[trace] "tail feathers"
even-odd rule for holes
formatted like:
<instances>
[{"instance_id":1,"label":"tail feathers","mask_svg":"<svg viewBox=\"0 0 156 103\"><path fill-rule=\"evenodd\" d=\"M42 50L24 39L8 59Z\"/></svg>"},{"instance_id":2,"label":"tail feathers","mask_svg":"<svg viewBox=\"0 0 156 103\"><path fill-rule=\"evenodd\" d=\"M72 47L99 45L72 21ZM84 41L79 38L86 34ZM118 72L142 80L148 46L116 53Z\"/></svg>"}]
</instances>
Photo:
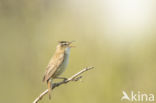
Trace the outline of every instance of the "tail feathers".
<instances>
[{"instance_id":1,"label":"tail feathers","mask_svg":"<svg viewBox=\"0 0 156 103\"><path fill-rule=\"evenodd\" d=\"M51 93L50 95L51 91L51 87L52 89L51 85L51 81L49 79L48 84L48 89L49 99L51 99Z\"/></svg>"},{"instance_id":2,"label":"tail feathers","mask_svg":"<svg viewBox=\"0 0 156 103\"><path fill-rule=\"evenodd\" d=\"M48 90L49 98L50 100L51 98L51 93L50 95L52 87L50 78L49 80L46 80L46 77L44 76L42 81L44 82L47 81Z\"/></svg>"}]
</instances>

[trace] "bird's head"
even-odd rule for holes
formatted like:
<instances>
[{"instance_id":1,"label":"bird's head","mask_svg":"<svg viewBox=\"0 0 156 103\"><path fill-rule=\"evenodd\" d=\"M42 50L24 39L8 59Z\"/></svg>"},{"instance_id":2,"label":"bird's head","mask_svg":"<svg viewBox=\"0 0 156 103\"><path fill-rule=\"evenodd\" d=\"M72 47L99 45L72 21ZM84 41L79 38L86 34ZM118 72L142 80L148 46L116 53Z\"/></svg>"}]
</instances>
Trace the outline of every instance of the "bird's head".
<instances>
[{"instance_id":1,"label":"bird's head","mask_svg":"<svg viewBox=\"0 0 156 103\"><path fill-rule=\"evenodd\" d=\"M57 47L61 49L63 49L75 47L75 46L70 45L75 41L59 41L59 43Z\"/></svg>"}]
</instances>

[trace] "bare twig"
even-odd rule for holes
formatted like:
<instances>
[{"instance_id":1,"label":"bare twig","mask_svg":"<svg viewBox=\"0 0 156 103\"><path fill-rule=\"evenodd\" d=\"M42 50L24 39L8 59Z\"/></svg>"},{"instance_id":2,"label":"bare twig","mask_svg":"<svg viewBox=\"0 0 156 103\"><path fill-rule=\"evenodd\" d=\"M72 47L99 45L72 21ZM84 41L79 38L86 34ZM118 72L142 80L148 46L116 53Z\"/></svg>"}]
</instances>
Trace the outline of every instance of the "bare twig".
<instances>
[{"instance_id":1,"label":"bare twig","mask_svg":"<svg viewBox=\"0 0 156 103\"><path fill-rule=\"evenodd\" d=\"M77 81L81 78L83 77L79 75L81 75L81 74L89 70L95 68L93 67L88 67L81 70L81 71L75 74L69 78L58 83L53 83L52 86L52 90L56 87L61 86L59 85L65 84L71 81ZM39 95L33 102L34 103L35 103L39 102L42 98L42 97L48 93L48 89L47 89Z\"/></svg>"}]
</instances>

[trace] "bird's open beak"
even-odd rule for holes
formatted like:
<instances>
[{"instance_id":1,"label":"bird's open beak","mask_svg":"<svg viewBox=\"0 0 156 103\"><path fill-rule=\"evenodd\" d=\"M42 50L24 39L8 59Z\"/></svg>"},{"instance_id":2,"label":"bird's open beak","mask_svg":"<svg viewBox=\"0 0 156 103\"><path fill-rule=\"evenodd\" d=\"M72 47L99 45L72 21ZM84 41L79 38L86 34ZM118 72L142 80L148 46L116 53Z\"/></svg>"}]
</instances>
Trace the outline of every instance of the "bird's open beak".
<instances>
[{"instance_id":1,"label":"bird's open beak","mask_svg":"<svg viewBox=\"0 0 156 103\"><path fill-rule=\"evenodd\" d=\"M77 47L72 45L71 44L76 41L71 41L70 43L69 41L69 46L70 48L75 47Z\"/></svg>"}]
</instances>

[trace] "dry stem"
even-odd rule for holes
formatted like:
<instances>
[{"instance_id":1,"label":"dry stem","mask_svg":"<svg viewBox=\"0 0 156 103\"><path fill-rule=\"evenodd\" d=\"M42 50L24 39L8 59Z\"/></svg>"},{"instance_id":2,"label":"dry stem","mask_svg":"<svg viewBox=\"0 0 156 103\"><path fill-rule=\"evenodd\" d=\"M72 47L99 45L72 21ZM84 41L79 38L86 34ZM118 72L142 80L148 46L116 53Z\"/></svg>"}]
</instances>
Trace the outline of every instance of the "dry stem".
<instances>
[{"instance_id":1,"label":"dry stem","mask_svg":"<svg viewBox=\"0 0 156 103\"><path fill-rule=\"evenodd\" d=\"M65 84L71 81L78 81L81 77L82 79L82 76L78 76L81 74L89 70L95 68L93 67L88 67L81 70L81 71L73 75L69 78L58 83L53 83L52 86L52 90L56 87L61 86L59 85ZM40 101L43 97L45 95L48 93L48 89L47 89L39 95L33 102L34 103L36 103Z\"/></svg>"}]
</instances>

